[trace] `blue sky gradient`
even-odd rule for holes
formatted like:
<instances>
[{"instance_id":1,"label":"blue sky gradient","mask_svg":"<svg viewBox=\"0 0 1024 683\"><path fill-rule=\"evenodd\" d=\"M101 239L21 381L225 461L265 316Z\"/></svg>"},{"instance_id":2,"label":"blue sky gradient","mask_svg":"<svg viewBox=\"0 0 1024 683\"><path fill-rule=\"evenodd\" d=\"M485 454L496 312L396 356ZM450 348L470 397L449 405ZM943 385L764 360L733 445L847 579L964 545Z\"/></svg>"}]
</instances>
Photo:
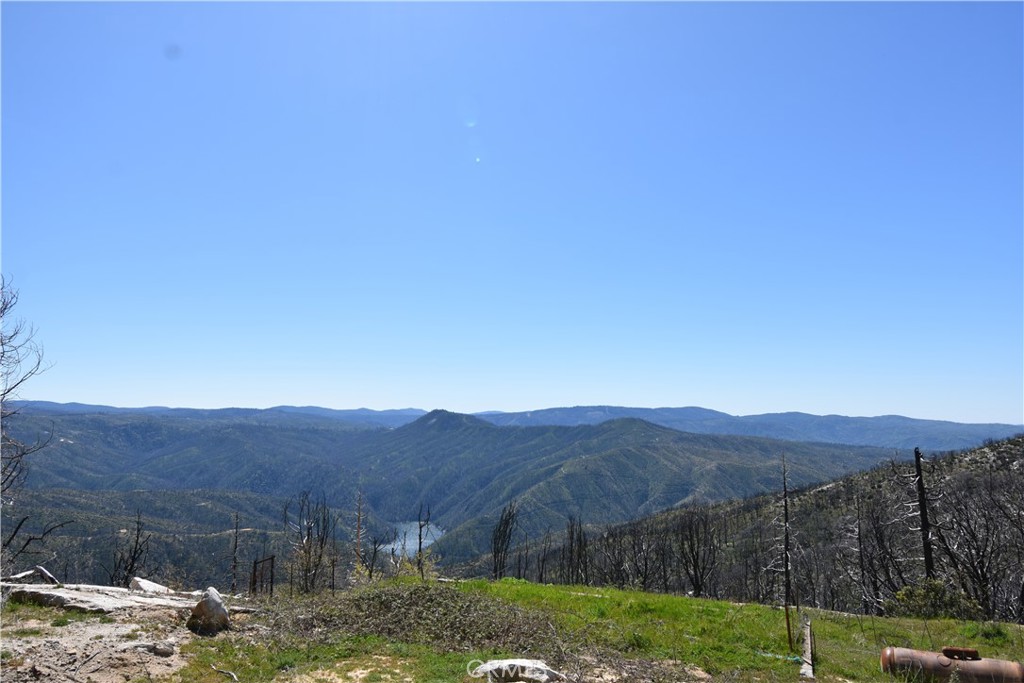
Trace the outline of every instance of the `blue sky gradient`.
<instances>
[{"instance_id":1,"label":"blue sky gradient","mask_svg":"<svg viewBox=\"0 0 1024 683\"><path fill-rule=\"evenodd\" d=\"M702 406L736 414L797 410L819 414L900 415L971 422L1024 422L1024 18L1021 3L763 3L411 3L4 3L2 7L2 268L22 294L17 313L34 325L50 368L24 388L22 397L126 406L265 407L282 404L470 411L532 409L564 405Z\"/></svg>"}]
</instances>

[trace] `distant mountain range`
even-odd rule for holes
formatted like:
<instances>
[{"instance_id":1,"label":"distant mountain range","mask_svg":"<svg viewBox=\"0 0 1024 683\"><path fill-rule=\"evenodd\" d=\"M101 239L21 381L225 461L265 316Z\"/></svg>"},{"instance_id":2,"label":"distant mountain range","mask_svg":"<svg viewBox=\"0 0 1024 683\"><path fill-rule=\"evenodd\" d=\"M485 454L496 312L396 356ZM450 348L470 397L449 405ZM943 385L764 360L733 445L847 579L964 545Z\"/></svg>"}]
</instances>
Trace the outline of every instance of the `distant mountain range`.
<instances>
[{"instance_id":1,"label":"distant mountain range","mask_svg":"<svg viewBox=\"0 0 1024 683\"><path fill-rule=\"evenodd\" d=\"M595 425L613 419L634 418L680 431L702 434L724 434L788 440L875 446L903 450L918 447L933 451L945 451L972 448L988 440L1000 440L1024 433L1024 424L983 424L917 419L894 415L872 417L822 416L793 412L738 416L699 407L660 408L638 408L607 406L581 406L543 409L525 412L476 412L476 417L499 426L566 426ZM413 408L380 411L367 409L340 410L317 407L280 406L268 409L199 409L152 407L146 408L121 408L73 403L63 404L29 400L20 404L34 413L70 414L75 413L100 413L192 416L213 419L260 419L279 414L330 418L355 428L400 427L425 415L427 411Z\"/></svg>"},{"instance_id":2,"label":"distant mountain range","mask_svg":"<svg viewBox=\"0 0 1024 683\"><path fill-rule=\"evenodd\" d=\"M283 501L305 490L323 492L330 505L351 515L361 492L368 528L382 530L416 518L421 504L430 508L433 521L447 531L435 550L450 561L466 559L487 550L491 530L503 506L514 497L521 503L523 529L534 538L561 527L570 515L598 525L623 521L695 500L713 501L747 496L779 488L781 455L786 454L792 485L801 486L868 468L894 457L909 457L910 445L897 453L893 444L919 444L927 450L946 450L967 439L975 443L1024 430L1007 424L991 427L895 418L822 418L798 414L737 418L705 409L564 408L526 413L490 413L477 416L415 409L388 411L295 408L202 410L159 408L130 409L27 401L8 426L21 439L51 438L50 445L33 455L24 503L54 501L60 491L79 491L79 495L59 494L66 512L98 524L104 519L96 504L128 511L128 497L141 501L140 492L189 492L188 496L160 496L143 514L153 515L152 528L199 527L196 499L218 501L229 492L251 510L261 497L277 510ZM275 514L264 511L240 523L264 523ZM218 502L202 511L208 526L212 511L229 508ZM724 433L729 429L762 432L757 435ZM221 532L232 524L227 517L216 524ZM764 433L784 434L790 439L767 438ZM882 445L858 445L877 439Z\"/></svg>"},{"instance_id":3,"label":"distant mountain range","mask_svg":"<svg viewBox=\"0 0 1024 683\"><path fill-rule=\"evenodd\" d=\"M596 424L610 419L635 418L681 431L704 434L723 434L766 437L776 439L875 446L898 449L957 450L976 446L987 440L999 440L1024 432L1024 424L967 424L944 421L916 419L893 415L873 417L820 416L797 412L775 413L745 416L735 416L699 407L668 408L637 408L594 406L590 407L556 408L528 412L481 414L483 418L500 425L563 425Z\"/></svg>"}]
</instances>

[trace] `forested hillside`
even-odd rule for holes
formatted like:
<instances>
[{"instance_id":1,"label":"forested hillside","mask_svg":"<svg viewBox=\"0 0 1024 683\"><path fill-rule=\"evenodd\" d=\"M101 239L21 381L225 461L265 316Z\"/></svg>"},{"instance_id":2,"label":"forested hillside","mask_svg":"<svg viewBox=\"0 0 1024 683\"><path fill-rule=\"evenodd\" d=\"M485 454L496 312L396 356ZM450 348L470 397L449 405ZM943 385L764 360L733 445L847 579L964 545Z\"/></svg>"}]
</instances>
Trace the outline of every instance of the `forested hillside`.
<instances>
[{"instance_id":1,"label":"forested hillside","mask_svg":"<svg viewBox=\"0 0 1024 683\"><path fill-rule=\"evenodd\" d=\"M791 585L790 602L832 610L870 614L902 614L1024 621L1024 438L1018 437L959 453L921 460L922 476L918 478L913 463L889 463L827 484L795 490L783 498L781 467L775 470L780 492L716 504L689 504L675 510L620 525L596 526L584 517L571 521L557 544L516 536L501 570L535 580L626 587L766 603L781 603L786 593L786 519L788 511ZM927 515L927 550L922 535L922 507ZM477 565L477 573L490 570L490 565Z\"/></svg>"},{"instance_id":2,"label":"forested hillside","mask_svg":"<svg viewBox=\"0 0 1024 683\"><path fill-rule=\"evenodd\" d=\"M491 530L509 499L525 503L520 527L534 539L563 527L569 516L609 525L697 500L721 500L774 490L780 457L787 456L794 485L804 485L873 466L893 456L891 449L781 441L748 437L688 434L631 418L571 427L500 427L472 416L437 410L399 428L357 428L332 416L282 411L135 411L93 412L78 410L68 413L26 411L9 425L19 438L50 440L33 458L25 487L3 512L5 524L28 517L31 523L74 521L54 532L52 539L76 544L74 562L65 556L58 559L83 580L99 580L97 555L109 555L116 536L133 525L137 510L146 528L156 533L151 547L155 557L160 543L169 567L174 559L217 555L215 538L234 527L234 511L240 515L242 555L249 562L260 543L247 541L259 532L269 546L286 528L280 518L284 503L308 491L344 520L337 525L336 540L341 544L352 531L358 504L362 530L381 539L397 526L429 513L432 523L447 531L432 551L446 564L470 560L489 549ZM199 578L215 571L188 558L177 570Z\"/></svg>"},{"instance_id":3,"label":"forested hillside","mask_svg":"<svg viewBox=\"0 0 1024 683\"><path fill-rule=\"evenodd\" d=\"M698 407L668 408L634 408L610 406L585 406L568 408L555 408L515 413L487 413L479 416L498 425L561 425L570 426L599 423L613 419L636 418L677 430L705 434L729 434L789 440L867 445L899 449L956 450L978 446L986 440L1007 438L1024 432L1024 426L1001 424L965 424L946 421L917 419L896 415L869 417L852 417L837 415L820 416L797 412L775 413L738 416Z\"/></svg>"}]
</instances>

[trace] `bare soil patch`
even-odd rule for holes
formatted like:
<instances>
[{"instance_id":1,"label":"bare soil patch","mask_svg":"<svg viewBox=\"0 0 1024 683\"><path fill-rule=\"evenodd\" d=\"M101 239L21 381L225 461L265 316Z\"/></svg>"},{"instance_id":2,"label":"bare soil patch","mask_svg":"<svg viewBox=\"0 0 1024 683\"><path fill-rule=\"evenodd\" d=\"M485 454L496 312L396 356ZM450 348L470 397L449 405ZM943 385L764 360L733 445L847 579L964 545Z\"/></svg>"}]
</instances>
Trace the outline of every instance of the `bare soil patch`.
<instances>
[{"instance_id":1,"label":"bare soil patch","mask_svg":"<svg viewBox=\"0 0 1024 683\"><path fill-rule=\"evenodd\" d=\"M4 585L7 598L52 607L5 610L0 627L2 659L0 666L4 683L32 681L87 683L123 683L134 680L148 681L174 672L187 664L180 647L197 637L184 626L197 598L189 594L157 597L138 592L99 586L23 587Z\"/></svg>"},{"instance_id":2,"label":"bare soil patch","mask_svg":"<svg viewBox=\"0 0 1024 683\"><path fill-rule=\"evenodd\" d=\"M54 626L52 621L5 619L0 630L3 636L3 678L4 682L37 681L72 681L82 683L121 683L132 680L147 680L169 674L184 666L186 662L180 651L180 646L195 636L183 626L188 614L169 608L134 608L72 621L64 625Z\"/></svg>"}]
</instances>

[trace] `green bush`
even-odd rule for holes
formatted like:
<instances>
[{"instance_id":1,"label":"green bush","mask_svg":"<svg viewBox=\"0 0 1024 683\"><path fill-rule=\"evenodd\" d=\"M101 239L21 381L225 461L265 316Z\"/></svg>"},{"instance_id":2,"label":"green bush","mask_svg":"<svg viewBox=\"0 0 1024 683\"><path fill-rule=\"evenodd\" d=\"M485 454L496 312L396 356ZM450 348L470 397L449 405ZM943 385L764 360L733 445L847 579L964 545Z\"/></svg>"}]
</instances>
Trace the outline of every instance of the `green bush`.
<instances>
[{"instance_id":1,"label":"green bush","mask_svg":"<svg viewBox=\"0 0 1024 683\"><path fill-rule=\"evenodd\" d=\"M937 580L927 580L916 586L908 586L899 591L892 600L886 601L885 610L888 615L922 618L949 618L963 620L976 620L981 618L982 610L977 603L962 591Z\"/></svg>"}]
</instances>

